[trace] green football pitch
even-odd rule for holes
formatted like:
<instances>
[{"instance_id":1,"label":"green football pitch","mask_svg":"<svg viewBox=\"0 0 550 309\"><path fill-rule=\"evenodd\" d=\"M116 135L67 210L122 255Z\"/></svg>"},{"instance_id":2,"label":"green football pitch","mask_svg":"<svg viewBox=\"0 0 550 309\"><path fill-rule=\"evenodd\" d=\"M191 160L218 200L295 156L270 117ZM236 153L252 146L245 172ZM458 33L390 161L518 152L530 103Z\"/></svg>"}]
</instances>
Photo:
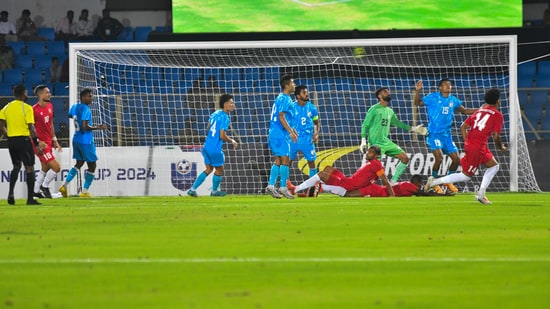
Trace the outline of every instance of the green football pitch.
<instances>
[{"instance_id":1,"label":"green football pitch","mask_svg":"<svg viewBox=\"0 0 550 309\"><path fill-rule=\"evenodd\" d=\"M44 206L26 206L21 199L12 207L1 201L0 209L0 307L7 308L442 308L550 308L550 194L489 193L493 205L485 206L473 201L473 196L463 194L451 197L373 198L342 198L323 194L317 198L298 198L294 200L276 200L268 196L228 196L224 198L198 197L72 198L43 201Z\"/></svg>"},{"instance_id":2,"label":"green football pitch","mask_svg":"<svg viewBox=\"0 0 550 309\"><path fill-rule=\"evenodd\" d=\"M352 30L427 29L522 27L522 0L468 0L408 1L380 0L376 1L354 0L211 0L196 1L173 0L173 28L176 33L237 32L327 31L332 30Z\"/></svg>"}]
</instances>

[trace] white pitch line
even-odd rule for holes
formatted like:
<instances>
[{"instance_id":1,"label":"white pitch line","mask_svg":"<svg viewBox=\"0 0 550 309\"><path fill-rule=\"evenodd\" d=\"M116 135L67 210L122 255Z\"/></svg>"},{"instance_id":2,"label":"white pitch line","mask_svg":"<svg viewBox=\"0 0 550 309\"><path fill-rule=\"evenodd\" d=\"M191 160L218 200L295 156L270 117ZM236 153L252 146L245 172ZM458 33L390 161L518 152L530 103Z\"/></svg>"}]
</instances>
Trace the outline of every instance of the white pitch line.
<instances>
[{"instance_id":1,"label":"white pitch line","mask_svg":"<svg viewBox=\"0 0 550 309\"><path fill-rule=\"evenodd\" d=\"M65 258L55 259L0 259L0 264L171 264L200 264L217 263L221 264L240 263L378 263L395 262L400 263L417 262L450 263L477 263L482 262L509 263L550 262L550 257L521 257L515 258L511 257L507 258L459 257L440 258L418 257L388 258L381 257L363 258L321 258L317 257L305 258L264 258L250 257L248 258L150 258L81 258L69 259Z\"/></svg>"},{"instance_id":2,"label":"white pitch line","mask_svg":"<svg viewBox=\"0 0 550 309\"><path fill-rule=\"evenodd\" d=\"M311 3L303 1L297 0L292 0L292 1L305 6L312 7L328 5L342 3L352 1L350 0L340 0L332 1L317 3Z\"/></svg>"}]
</instances>

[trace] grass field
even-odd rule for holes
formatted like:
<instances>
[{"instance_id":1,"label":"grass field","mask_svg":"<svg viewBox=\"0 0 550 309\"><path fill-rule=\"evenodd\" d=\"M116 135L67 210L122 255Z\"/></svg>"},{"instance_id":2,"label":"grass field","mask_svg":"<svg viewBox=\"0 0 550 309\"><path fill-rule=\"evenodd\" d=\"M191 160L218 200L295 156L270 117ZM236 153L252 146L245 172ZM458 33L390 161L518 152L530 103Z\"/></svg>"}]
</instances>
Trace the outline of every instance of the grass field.
<instances>
[{"instance_id":1,"label":"grass field","mask_svg":"<svg viewBox=\"0 0 550 309\"><path fill-rule=\"evenodd\" d=\"M266 196L230 196L223 198L158 197L69 199L46 200L41 207L25 206L21 199L15 207L1 202L0 211L0 307L11 308L550 308L550 194L491 194L492 206L485 206L473 201L472 194L452 197L347 199L323 195L316 199L276 200Z\"/></svg>"},{"instance_id":2,"label":"grass field","mask_svg":"<svg viewBox=\"0 0 550 309\"><path fill-rule=\"evenodd\" d=\"M354 0L261 0L209 0L197 1L173 0L172 12L174 33L237 32L324 31L337 30L433 29L522 27L522 0L469 0L457 1L449 0L427 1L396 1L380 0L376 1Z\"/></svg>"}]
</instances>

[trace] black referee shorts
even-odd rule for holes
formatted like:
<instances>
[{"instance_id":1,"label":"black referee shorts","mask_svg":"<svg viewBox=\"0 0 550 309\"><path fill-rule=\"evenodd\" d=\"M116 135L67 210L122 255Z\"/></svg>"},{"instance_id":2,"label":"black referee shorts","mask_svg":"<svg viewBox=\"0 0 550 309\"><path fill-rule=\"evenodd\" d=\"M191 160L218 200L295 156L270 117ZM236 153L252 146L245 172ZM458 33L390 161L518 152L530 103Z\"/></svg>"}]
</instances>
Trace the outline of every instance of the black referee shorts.
<instances>
[{"instance_id":1,"label":"black referee shorts","mask_svg":"<svg viewBox=\"0 0 550 309\"><path fill-rule=\"evenodd\" d=\"M27 136L17 136L13 137L8 137L8 147L13 166L20 166L21 162L22 162L24 166L34 166L35 162L35 156L31 139Z\"/></svg>"}]
</instances>

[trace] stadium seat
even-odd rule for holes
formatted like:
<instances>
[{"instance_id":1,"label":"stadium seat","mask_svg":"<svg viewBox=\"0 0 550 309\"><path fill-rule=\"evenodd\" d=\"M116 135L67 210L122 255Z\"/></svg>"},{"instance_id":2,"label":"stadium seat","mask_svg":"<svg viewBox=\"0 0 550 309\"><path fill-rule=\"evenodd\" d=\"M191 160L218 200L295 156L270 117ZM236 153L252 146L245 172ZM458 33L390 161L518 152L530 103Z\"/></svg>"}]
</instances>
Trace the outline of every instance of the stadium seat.
<instances>
[{"instance_id":1,"label":"stadium seat","mask_svg":"<svg viewBox=\"0 0 550 309\"><path fill-rule=\"evenodd\" d=\"M518 76L529 76L533 77L536 73L537 67L537 65L535 61L528 61L530 62L526 62L519 64L517 69L518 71Z\"/></svg>"},{"instance_id":2,"label":"stadium seat","mask_svg":"<svg viewBox=\"0 0 550 309\"><path fill-rule=\"evenodd\" d=\"M131 27L124 27L123 31L120 33L116 40L117 41L124 42L133 41L134 31L135 30Z\"/></svg>"},{"instance_id":3,"label":"stadium seat","mask_svg":"<svg viewBox=\"0 0 550 309\"><path fill-rule=\"evenodd\" d=\"M49 41L54 41L55 39L55 29L52 27L41 27L39 28L38 29L38 34L37 32L38 37L41 37Z\"/></svg>"},{"instance_id":4,"label":"stadium seat","mask_svg":"<svg viewBox=\"0 0 550 309\"><path fill-rule=\"evenodd\" d=\"M37 69L44 69L49 70L49 69L51 66L51 56L46 55L42 55L40 56L35 56L34 59L34 68Z\"/></svg>"},{"instance_id":5,"label":"stadium seat","mask_svg":"<svg viewBox=\"0 0 550 309\"><path fill-rule=\"evenodd\" d=\"M48 42L47 47L48 55L53 55L66 54L65 43L62 41L50 41L52 42Z\"/></svg>"},{"instance_id":6,"label":"stadium seat","mask_svg":"<svg viewBox=\"0 0 550 309\"><path fill-rule=\"evenodd\" d=\"M520 88L532 88L534 84L534 81L533 76L519 76L518 74L517 86Z\"/></svg>"},{"instance_id":7,"label":"stadium seat","mask_svg":"<svg viewBox=\"0 0 550 309\"><path fill-rule=\"evenodd\" d=\"M542 105L546 104L550 104L549 93L549 91L545 90L533 90L535 91L531 91L530 105L535 105L539 107L539 109Z\"/></svg>"},{"instance_id":8,"label":"stadium seat","mask_svg":"<svg viewBox=\"0 0 550 309\"><path fill-rule=\"evenodd\" d=\"M25 84L34 88L34 86L45 83L45 79L44 75L43 70L39 69L28 69L30 70L25 70L24 74L25 80Z\"/></svg>"},{"instance_id":9,"label":"stadium seat","mask_svg":"<svg viewBox=\"0 0 550 309\"><path fill-rule=\"evenodd\" d=\"M4 79L4 83L14 84L18 84L23 83L23 70L19 68L20 69L12 69L4 70L4 75L3 73Z\"/></svg>"},{"instance_id":10,"label":"stadium seat","mask_svg":"<svg viewBox=\"0 0 550 309\"><path fill-rule=\"evenodd\" d=\"M29 55L46 55L47 53L46 45L44 41L27 41L26 44L26 54Z\"/></svg>"},{"instance_id":11,"label":"stadium seat","mask_svg":"<svg viewBox=\"0 0 550 309\"><path fill-rule=\"evenodd\" d=\"M135 28L134 35L134 41L139 42L146 42L148 39L149 34L152 32L152 27L148 26L139 26Z\"/></svg>"},{"instance_id":12,"label":"stadium seat","mask_svg":"<svg viewBox=\"0 0 550 309\"><path fill-rule=\"evenodd\" d=\"M12 97L13 96L12 89L12 84L8 83L0 83L0 96Z\"/></svg>"},{"instance_id":13,"label":"stadium seat","mask_svg":"<svg viewBox=\"0 0 550 309\"><path fill-rule=\"evenodd\" d=\"M14 51L16 58L18 55L22 55L26 53L25 47L25 43L22 41L18 41L14 42L10 41L5 43L7 44L5 45L12 47L12 48Z\"/></svg>"},{"instance_id":14,"label":"stadium seat","mask_svg":"<svg viewBox=\"0 0 550 309\"><path fill-rule=\"evenodd\" d=\"M29 55L18 55L17 57L16 55L14 66L16 68L28 69L32 69L33 67L33 56Z\"/></svg>"},{"instance_id":15,"label":"stadium seat","mask_svg":"<svg viewBox=\"0 0 550 309\"><path fill-rule=\"evenodd\" d=\"M543 60L538 62L538 69L537 74L539 74L550 75L550 61Z\"/></svg>"},{"instance_id":16,"label":"stadium seat","mask_svg":"<svg viewBox=\"0 0 550 309\"><path fill-rule=\"evenodd\" d=\"M69 94L69 90L67 86L69 85L69 83L57 82L59 83L54 83L54 94L57 96L68 96Z\"/></svg>"},{"instance_id":17,"label":"stadium seat","mask_svg":"<svg viewBox=\"0 0 550 309\"><path fill-rule=\"evenodd\" d=\"M536 78L535 80L536 84L536 87L541 87L545 88L550 87L550 73L544 75L539 73Z\"/></svg>"}]
</instances>

